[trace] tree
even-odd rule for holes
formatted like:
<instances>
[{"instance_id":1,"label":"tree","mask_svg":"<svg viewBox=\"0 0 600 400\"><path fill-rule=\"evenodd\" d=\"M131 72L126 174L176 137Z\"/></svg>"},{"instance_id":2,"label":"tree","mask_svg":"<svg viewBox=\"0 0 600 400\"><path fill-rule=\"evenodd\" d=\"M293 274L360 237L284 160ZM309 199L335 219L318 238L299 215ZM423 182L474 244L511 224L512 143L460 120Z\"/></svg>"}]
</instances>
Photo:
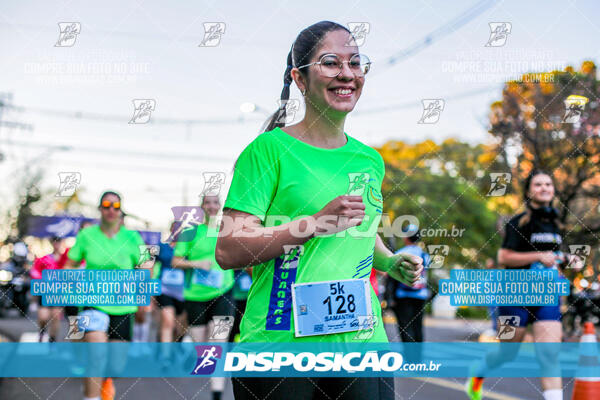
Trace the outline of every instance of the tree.
<instances>
[{"instance_id":1,"label":"tree","mask_svg":"<svg viewBox=\"0 0 600 400\"><path fill-rule=\"evenodd\" d=\"M433 236L422 237L426 245L446 245L450 248L443 266L450 267L454 264L481 267L487 257L495 257L500 239L495 227L497 215L490 203L490 198L485 195L489 189L489 182L485 178L487 170L496 165L496 158L490 147L485 145L470 145L451 138L439 144L429 140L412 145L399 141L391 141L386 143L378 150L386 163L386 175L382 187L384 202L384 211L392 219L404 215L413 215L417 217L421 228L437 230ZM452 236L453 226L456 230L465 229L459 236ZM439 234L445 230L446 234Z\"/></svg>"},{"instance_id":2,"label":"tree","mask_svg":"<svg viewBox=\"0 0 600 400\"><path fill-rule=\"evenodd\" d=\"M508 162L514 178L512 182L518 192L522 194L522 189L517 187L533 168L542 169L553 175L556 187L556 205L560 211L560 220L566 227L566 242L585 244L597 243L600 230L600 216L598 212L598 199L600 195L600 110L598 96L600 88L596 75L596 67L592 61L585 61L577 72L570 66L563 71L524 74L522 80L507 82L503 90L502 100L491 104L490 123L490 132L497 140L497 153ZM589 102L581 111L575 107L568 110L565 101L571 95L580 95L588 98Z\"/></svg>"},{"instance_id":3,"label":"tree","mask_svg":"<svg viewBox=\"0 0 600 400\"><path fill-rule=\"evenodd\" d=\"M17 239L23 239L27 233L29 216L33 215L32 210L32 206L40 200L42 196L39 185L43 177L42 171L38 170L30 174L28 169L28 173L25 174L20 187L19 200L16 217L14 221L14 228L16 228L16 233Z\"/></svg>"}]
</instances>

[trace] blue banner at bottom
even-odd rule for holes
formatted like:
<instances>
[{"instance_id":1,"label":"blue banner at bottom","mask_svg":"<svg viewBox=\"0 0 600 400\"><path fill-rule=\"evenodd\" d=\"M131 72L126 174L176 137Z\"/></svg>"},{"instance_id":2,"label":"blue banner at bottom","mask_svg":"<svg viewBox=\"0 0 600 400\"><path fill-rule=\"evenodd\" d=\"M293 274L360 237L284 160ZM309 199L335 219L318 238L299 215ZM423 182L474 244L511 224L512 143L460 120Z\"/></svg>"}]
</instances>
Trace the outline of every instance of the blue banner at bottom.
<instances>
[{"instance_id":1,"label":"blue banner at bottom","mask_svg":"<svg viewBox=\"0 0 600 400\"><path fill-rule=\"evenodd\" d=\"M146 343L60 343L0 343L0 377L75 377L98 376L123 377L193 377L228 376L243 377L257 376L304 377L316 376L329 377L367 377L372 376L421 377L459 377L474 376L497 377L539 377L550 376L573 377L600 377L597 343L364 343Z\"/></svg>"}]
</instances>

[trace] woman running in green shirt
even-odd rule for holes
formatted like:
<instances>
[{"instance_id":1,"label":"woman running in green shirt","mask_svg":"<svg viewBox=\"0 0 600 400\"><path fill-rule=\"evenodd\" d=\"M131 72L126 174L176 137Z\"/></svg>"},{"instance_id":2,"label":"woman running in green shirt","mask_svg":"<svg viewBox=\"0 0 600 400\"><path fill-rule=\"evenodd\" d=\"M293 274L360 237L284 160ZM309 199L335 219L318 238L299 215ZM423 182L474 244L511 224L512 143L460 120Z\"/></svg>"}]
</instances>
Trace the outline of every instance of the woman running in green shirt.
<instances>
[{"instance_id":1,"label":"woman running in green shirt","mask_svg":"<svg viewBox=\"0 0 600 400\"><path fill-rule=\"evenodd\" d=\"M187 314L190 335L194 342L205 342L209 341L220 342L227 342L227 332L224 336L215 330L220 328L213 326L213 316L233 317L233 302L230 292L234 284L233 271L224 271L217 263L215 259L215 250L218 232L216 225L216 217L220 210L221 204L218 196L205 195L202 199L201 206L204 212L205 222L197 226L194 238L190 241L178 241L175 247L172 267L185 269L184 292L184 308ZM225 378L210 378L214 400L220 400L225 384ZM225 337L221 340L214 337ZM208 335L208 331L215 334Z\"/></svg>"},{"instance_id":2,"label":"woman running in green shirt","mask_svg":"<svg viewBox=\"0 0 600 400\"><path fill-rule=\"evenodd\" d=\"M217 243L216 260L223 269L236 269L254 266L247 306L241 325L241 342L356 342L362 321L371 326L372 334L362 341L387 342L379 303L368 280L373 267L409 285L416 283L423 267L420 257L391 253L376 234L382 211L381 187L385 171L383 159L376 151L347 134L344 129L346 115L351 112L360 96L370 64L368 58L360 53L349 30L336 22L322 21L303 30L296 39L287 58L281 102L283 106L273 115L264 132L245 148L236 162L231 186L224 207L222 231ZM233 378L235 399L267 398L311 399L325 394L331 398L354 399L394 399L393 379L389 378L285 378ZM285 127L286 105L293 80L304 97L306 108L304 119L296 124Z\"/></svg>"},{"instance_id":3,"label":"woman running in green shirt","mask_svg":"<svg viewBox=\"0 0 600 400\"><path fill-rule=\"evenodd\" d=\"M77 235L75 243L68 253L68 259L65 268L76 268L85 258L86 264L86 269L134 269L138 263L140 256L140 246L144 246L144 241L138 232L127 229L121 225L121 198L116 192L108 191L103 193L100 199L99 209L101 214L100 224L87 227L81 230ZM85 329L84 342L106 342L131 341L133 321L137 306L126 306L111 305L107 306L85 307L78 315L86 318L81 321L89 321L79 328ZM103 378L97 377L86 377L84 381L84 400L99 400L102 391L102 400L109 399L115 394L112 379L108 378L103 382ZM119 355L111 355L111 359L116 359Z\"/></svg>"}]
</instances>

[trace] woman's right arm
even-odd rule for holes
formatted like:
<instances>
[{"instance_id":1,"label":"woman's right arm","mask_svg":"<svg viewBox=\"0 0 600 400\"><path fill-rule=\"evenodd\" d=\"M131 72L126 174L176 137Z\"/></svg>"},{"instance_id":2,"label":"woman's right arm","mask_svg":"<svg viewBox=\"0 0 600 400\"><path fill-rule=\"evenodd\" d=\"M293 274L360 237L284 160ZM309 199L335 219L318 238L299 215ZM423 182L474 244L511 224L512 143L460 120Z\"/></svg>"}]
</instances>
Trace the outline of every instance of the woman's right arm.
<instances>
[{"instance_id":1,"label":"woman's right arm","mask_svg":"<svg viewBox=\"0 0 600 400\"><path fill-rule=\"evenodd\" d=\"M316 214L273 227L264 227L257 216L236 210L225 208L216 247L216 260L222 269L239 269L262 263L282 255L285 251L283 246L290 245L301 245L316 236L336 233L360 224L363 220L365 207L361 196L350 196L344 195L335 198Z\"/></svg>"}]
</instances>

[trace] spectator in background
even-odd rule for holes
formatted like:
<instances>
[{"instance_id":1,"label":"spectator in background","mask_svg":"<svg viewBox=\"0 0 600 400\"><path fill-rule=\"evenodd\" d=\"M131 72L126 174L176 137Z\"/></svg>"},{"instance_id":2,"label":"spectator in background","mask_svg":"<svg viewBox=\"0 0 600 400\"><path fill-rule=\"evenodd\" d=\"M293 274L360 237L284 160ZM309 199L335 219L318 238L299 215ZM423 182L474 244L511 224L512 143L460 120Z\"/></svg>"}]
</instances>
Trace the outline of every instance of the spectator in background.
<instances>
[{"instance_id":1,"label":"spectator in background","mask_svg":"<svg viewBox=\"0 0 600 400\"><path fill-rule=\"evenodd\" d=\"M63 268L68 260L68 254L71 247L67 247L63 252L59 258L57 262L59 268ZM64 306L64 314L67 316L75 316L79 313L79 306ZM90 220L85 220L80 223L79 230L80 231L89 226L94 224L94 222ZM85 268L85 260L82 261L79 268Z\"/></svg>"},{"instance_id":2,"label":"spectator in background","mask_svg":"<svg viewBox=\"0 0 600 400\"><path fill-rule=\"evenodd\" d=\"M397 320L400 338L404 343L417 342L423 342L423 317L425 310L425 305L430 295L430 291L427 287L427 282L426 269L430 262L430 257L419 244L420 236L417 226L411 224L402 230L404 235L403 240L405 246L397 250L395 254L408 254L417 256L422 258L424 268L421 274L421 277L417 283L411 287L395 280L388 286L392 291L390 298L393 304L391 306ZM410 360L415 362L421 359L421 351L414 346L405 350L407 356Z\"/></svg>"},{"instance_id":3,"label":"spectator in background","mask_svg":"<svg viewBox=\"0 0 600 400\"><path fill-rule=\"evenodd\" d=\"M60 324L62 317L62 307L52 307L42 306L41 297L35 295L35 299L39 300L37 315L38 313L39 339L40 342L46 341L46 337L49 342L55 342L60 330ZM57 237L50 238L53 248L53 252L42 257L35 259L32 267L29 272L32 279L42 279L42 271L48 269L58 269L63 268L58 263L62 253L64 242L63 238Z\"/></svg>"},{"instance_id":4,"label":"spectator in background","mask_svg":"<svg viewBox=\"0 0 600 400\"><path fill-rule=\"evenodd\" d=\"M157 304L160 309L160 319L159 342L169 342L180 341L186 330L187 326L187 319L184 308L184 283L185 275L184 270L177 268L172 268L171 262L174 254L175 241L171 241L167 243L159 242L159 253L156 259L155 278L160 280L162 291L160 295L155 298ZM176 224L172 222L170 232L174 231ZM162 348L171 349L168 346Z\"/></svg>"}]
</instances>

